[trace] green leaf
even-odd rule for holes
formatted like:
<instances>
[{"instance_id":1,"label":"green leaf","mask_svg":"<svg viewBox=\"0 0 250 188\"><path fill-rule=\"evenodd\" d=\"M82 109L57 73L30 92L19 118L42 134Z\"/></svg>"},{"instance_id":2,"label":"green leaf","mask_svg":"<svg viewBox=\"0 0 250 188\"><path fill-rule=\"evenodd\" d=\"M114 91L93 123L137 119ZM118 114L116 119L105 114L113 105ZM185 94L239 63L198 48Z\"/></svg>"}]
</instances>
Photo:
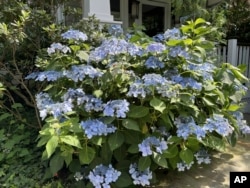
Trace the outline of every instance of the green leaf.
<instances>
[{"instance_id":1,"label":"green leaf","mask_svg":"<svg viewBox=\"0 0 250 188\"><path fill-rule=\"evenodd\" d=\"M170 158L168 159L169 163L173 169L176 169L177 167L177 163L181 162L180 161L179 155L177 155L173 158Z\"/></svg>"},{"instance_id":2,"label":"green leaf","mask_svg":"<svg viewBox=\"0 0 250 188\"><path fill-rule=\"evenodd\" d=\"M138 124L135 120L129 119L126 119L122 120L122 125L126 128L131 130L140 131L139 125Z\"/></svg>"},{"instance_id":3,"label":"green leaf","mask_svg":"<svg viewBox=\"0 0 250 188\"><path fill-rule=\"evenodd\" d=\"M93 148L86 146L87 147L83 147L83 149L79 150L79 159L81 164L90 164L94 158L95 156L95 150Z\"/></svg>"},{"instance_id":4,"label":"green leaf","mask_svg":"<svg viewBox=\"0 0 250 188\"><path fill-rule=\"evenodd\" d=\"M176 40L170 39L167 43L168 46L175 46L179 45L182 41L180 40Z\"/></svg>"},{"instance_id":5,"label":"green leaf","mask_svg":"<svg viewBox=\"0 0 250 188\"><path fill-rule=\"evenodd\" d=\"M127 113L128 117L135 118L140 118L144 117L149 114L149 108L143 106L139 106L131 105L130 108L129 112Z\"/></svg>"},{"instance_id":6,"label":"green leaf","mask_svg":"<svg viewBox=\"0 0 250 188\"><path fill-rule=\"evenodd\" d=\"M192 45L193 41L192 39L188 38L184 40L183 41L185 45Z\"/></svg>"},{"instance_id":7,"label":"green leaf","mask_svg":"<svg viewBox=\"0 0 250 188\"><path fill-rule=\"evenodd\" d=\"M101 98L102 94L103 96L103 91L99 89L97 91L96 89L93 93L94 96L98 98Z\"/></svg>"},{"instance_id":8,"label":"green leaf","mask_svg":"<svg viewBox=\"0 0 250 188\"><path fill-rule=\"evenodd\" d=\"M103 137L96 136L91 138L92 143L96 145L101 146L103 141Z\"/></svg>"},{"instance_id":9,"label":"green leaf","mask_svg":"<svg viewBox=\"0 0 250 188\"><path fill-rule=\"evenodd\" d=\"M175 136L171 136L168 140L169 143L173 143L178 144L182 142L182 138Z\"/></svg>"},{"instance_id":10,"label":"green leaf","mask_svg":"<svg viewBox=\"0 0 250 188\"><path fill-rule=\"evenodd\" d=\"M202 143L206 146L219 151L223 152L225 149L225 141L224 143L223 139L217 137L212 135L209 135L209 136L202 140Z\"/></svg>"},{"instance_id":11,"label":"green leaf","mask_svg":"<svg viewBox=\"0 0 250 188\"><path fill-rule=\"evenodd\" d=\"M69 151L63 151L61 154L64 159L65 162L68 167L72 161L72 153Z\"/></svg>"},{"instance_id":12,"label":"green leaf","mask_svg":"<svg viewBox=\"0 0 250 188\"><path fill-rule=\"evenodd\" d=\"M164 156L159 154L155 152L154 152L153 155L153 161L160 166L164 168L168 168L168 165L167 160L163 157Z\"/></svg>"},{"instance_id":13,"label":"green leaf","mask_svg":"<svg viewBox=\"0 0 250 188\"><path fill-rule=\"evenodd\" d=\"M210 106L215 106L216 104L211 101L212 100L207 97L203 97L202 99L205 104L205 105Z\"/></svg>"},{"instance_id":14,"label":"green leaf","mask_svg":"<svg viewBox=\"0 0 250 188\"><path fill-rule=\"evenodd\" d=\"M109 146L111 150L112 151L116 149L121 146L124 142L125 138L124 140L124 136L121 132L117 131L115 133L109 136L108 140Z\"/></svg>"},{"instance_id":15,"label":"green leaf","mask_svg":"<svg viewBox=\"0 0 250 188\"><path fill-rule=\"evenodd\" d=\"M185 163L190 164L193 160L193 153L190 149L186 148L186 149L181 150L179 154L180 157Z\"/></svg>"},{"instance_id":16,"label":"green leaf","mask_svg":"<svg viewBox=\"0 0 250 188\"><path fill-rule=\"evenodd\" d=\"M175 157L178 153L178 151L179 151L177 146L176 145L172 145L171 147L170 145L168 149L164 151L162 155L166 158L171 158Z\"/></svg>"},{"instance_id":17,"label":"green leaf","mask_svg":"<svg viewBox=\"0 0 250 188\"><path fill-rule=\"evenodd\" d=\"M228 108L227 110L230 111L236 111L241 107L239 105L235 104L231 104Z\"/></svg>"},{"instance_id":18,"label":"green leaf","mask_svg":"<svg viewBox=\"0 0 250 188\"><path fill-rule=\"evenodd\" d=\"M162 114L163 112L166 108L166 106L164 102L156 98L154 98L150 101L150 105L156 110L161 112Z\"/></svg>"},{"instance_id":19,"label":"green leaf","mask_svg":"<svg viewBox=\"0 0 250 188\"><path fill-rule=\"evenodd\" d=\"M113 151L113 155L117 161L119 161L123 160L126 156L125 152L127 151L127 147L123 144L122 146Z\"/></svg>"},{"instance_id":20,"label":"green leaf","mask_svg":"<svg viewBox=\"0 0 250 188\"><path fill-rule=\"evenodd\" d=\"M58 153L52 157L50 161L50 170L53 175L59 171L61 168L62 170L62 168L64 164L64 160L62 156L61 157L59 153Z\"/></svg>"},{"instance_id":21,"label":"green leaf","mask_svg":"<svg viewBox=\"0 0 250 188\"><path fill-rule=\"evenodd\" d=\"M58 144L58 140L59 140L58 136L52 136L49 140L46 145L47 157L50 158L53 153L54 153L56 148L57 148Z\"/></svg>"},{"instance_id":22,"label":"green leaf","mask_svg":"<svg viewBox=\"0 0 250 188\"><path fill-rule=\"evenodd\" d=\"M197 139L196 137L189 137L186 143L186 147L187 147L193 151L194 153L194 151L198 151L200 148L200 143Z\"/></svg>"},{"instance_id":23,"label":"green leaf","mask_svg":"<svg viewBox=\"0 0 250 188\"><path fill-rule=\"evenodd\" d=\"M0 121L1 121L7 118L13 116L9 113L3 113L0 117Z\"/></svg>"},{"instance_id":24,"label":"green leaf","mask_svg":"<svg viewBox=\"0 0 250 188\"><path fill-rule=\"evenodd\" d=\"M78 159L74 159L74 161L73 159L68 168L70 171L70 172L74 172L73 173L81 171L81 165L79 160Z\"/></svg>"},{"instance_id":25,"label":"green leaf","mask_svg":"<svg viewBox=\"0 0 250 188\"><path fill-rule=\"evenodd\" d=\"M132 144L128 149L127 151L130 153L139 153L139 149L138 144Z\"/></svg>"},{"instance_id":26,"label":"green leaf","mask_svg":"<svg viewBox=\"0 0 250 188\"><path fill-rule=\"evenodd\" d=\"M78 51L76 55L76 56L80 58L80 60L88 61L89 57L89 56L86 52L81 50L82 51Z\"/></svg>"},{"instance_id":27,"label":"green leaf","mask_svg":"<svg viewBox=\"0 0 250 188\"><path fill-rule=\"evenodd\" d=\"M139 144L141 142L142 138L142 133L141 135L138 131L128 130L126 131L124 131L125 141L126 143L131 144Z\"/></svg>"},{"instance_id":28,"label":"green leaf","mask_svg":"<svg viewBox=\"0 0 250 188\"><path fill-rule=\"evenodd\" d=\"M122 172L122 173L119 177L115 183L116 186L120 188L125 188L130 187L131 184L132 186L133 182L131 176L126 172Z\"/></svg>"},{"instance_id":29,"label":"green leaf","mask_svg":"<svg viewBox=\"0 0 250 188\"><path fill-rule=\"evenodd\" d=\"M105 142L102 146L100 155L102 159L103 163L105 163L109 164L111 161L113 154L109 146L108 142Z\"/></svg>"},{"instance_id":30,"label":"green leaf","mask_svg":"<svg viewBox=\"0 0 250 188\"><path fill-rule=\"evenodd\" d=\"M75 52L79 50L80 50L80 46L78 45L71 45L70 48Z\"/></svg>"},{"instance_id":31,"label":"green leaf","mask_svg":"<svg viewBox=\"0 0 250 188\"><path fill-rule=\"evenodd\" d=\"M206 21L204 19L200 18L199 18L195 20L194 24L197 25L202 23L206 23Z\"/></svg>"},{"instance_id":32,"label":"green leaf","mask_svg":"<svg viewBox=\"0 0 250 188\"><path fill-rule=\"evenodd\" d=\"M151 163L151 161L150 157L140 157L138 164L138 169L141 171L143 171L150 167Z\"/></svg>"},{"instance_id":33,"label":"green leaf","mask_svg":"<svg viewBox=\"0 0 250 188\"><path fill-rule=\"evenodd\" d=\"M14 103L11 107L14 109L21 108L24 106L20 103Z\"/></svg>"},{"instance_id":34,"label":"green leaf","mask_svg":"<svg viewBox=\"0 0 250 188\"><path fill-rule=\"evenodd\" d=\"M66 135L64 136L60 136L60 140L65 143L69 145L74 146L81 149L82 148L80 143L77 137L77 136Z\"/></svg>"}]
</instances>

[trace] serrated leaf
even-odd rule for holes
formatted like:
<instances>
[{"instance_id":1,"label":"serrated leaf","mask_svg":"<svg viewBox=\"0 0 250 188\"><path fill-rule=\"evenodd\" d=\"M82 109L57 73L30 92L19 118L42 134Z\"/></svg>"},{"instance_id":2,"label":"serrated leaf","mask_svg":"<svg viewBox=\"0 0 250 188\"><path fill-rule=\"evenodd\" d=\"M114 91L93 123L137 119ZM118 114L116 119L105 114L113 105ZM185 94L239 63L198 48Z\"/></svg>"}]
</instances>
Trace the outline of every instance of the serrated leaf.
<instances>
[{"instance_id":1,"label":"serrated leaf","mask_svg":"<svg viewBox=\"0 0 250 188\"><path fill-rule=\"evenodd\" d=\"M128 152L131 153L139 153L139 149L138 144L133 144L128 148Z\"/></svg>"},{"instance_id":2,"label":"serrated leaf","mask_svg":"<svg viewBox=\"0 0 250 188\"><path fill-rule=\"evenodd\" d=\"M175 145L173 145L168 148L168 149L164 151L162 155L166 158L171 158L175 157L178 153L178 147Z\"/></svg>"},{"instance_id":3,"label":"serrated leaf","mask_svg":"<svg viewBox=\"0 0 250 188\"><path fill-rule=\"evenodd\" d=\"M76 56L80 58L80 60L88 61L89 57L89 56L86 52L81 50L82 51L78 51L76 55Z\"/></svg>"},{"instance_id":4,"label":"serrated leaf","mask_svg":"<svg viewBox=\"0 0 250 188\"><path fill-rule=\"evenodd\" d=\"M58 145L58 140L59 140L58 136L52 136L48 141L46 145L47 158L48 157L49 159L50 157L55 151Z\"/></svg>"},{"instance_id":5,"label":"serrated leaf","mask_svg":"<svg viewBox=\"0 0 250 188\"><path fill-rule=\"evenodd\" d=\"M81 149L82 148L80 143L77 137L77 136L66 135L64 136L60 136L60 140L65 143L69 145L74 146Z\"/></svg>"},{"instance_id":6,"label":"serrated leaf","mask_svg":"<svg viewBox=\"0 0 250 188\"><path fill-rule=\"evenodd\" d=\"M108 140L109 146L112 151L116 149L121 146L124 142L125 138L124 140L124 135L120 132L118 131L113 134L109 136Z\"/></svg>"},{"instance_id":7,"label":"serrated leaf","mask_svg":"<svg viewBox=\"0 0 250 188\"><path fill-rule=\"evenodd\" d=\"M166 159L165 159L163 155L157 154L159 153L154 152L153 155L153 161L160 166L164 168L168 168L168 164Z\"/></svg>"},{"instance_id":8,"label":"serrated leaf","mask_svg":"<svg viewBox=\"0 0 250 188\"><path fill-rule=\"evenodd\" d=\"M150 157L140 157L138 164L138 169L141 171L143 171L150 167L151 163L151 161Z\"/></svg>"},{"instance_id":9,"label":"serrated leaf","mask_svg":"<svg viewBox=\"0 0 250 188\"><path fill-rule=\"evenodd\" d=\"M62 156L59 155L61 154L57 154L53 156L50 161L50 170L53 175L59 171L61 168L62 170L62 168L64 164L64 160Z\"/></svg>"},{"instance_id":10,"label":"serrated leaf","mask_svg":"<svg viewBox=\"0 0 250 188\"><path fill-rule=\"evenodd\" d=\"M135 118L140 118L144 117L149 114L149 108L142 106L137 106L131 105L130 108L129 112L127 113L128 117Z\"/></svg>"},{"instance_id":11,"label":"serrated leaf","mask_svg":"<svg viewBox=\"0 0 250 188\"><path fill-rule=\"evenodd\" d=\"M86 146L87 147L83 147L83 149L79 150L79 159L81 164L90 164L94 158L95 156L95 150L93 148Z\"/></svg>"},{"instance_id":12,"label":"serrated leaf","mask_svg":"<svg viewBox=\"0 0 250 188\"><path fill-rule=\"evenodd\" d=\"M194 158L193 153L190 149L186 148L186 149L181 150L179 154L180 157L185 163L190 164L193 160L193 156Z\"/></svg>"},{"instance_id":13,"label":"serrated leaf","mask_svg":"<svg viewBox=\"0 0 250 188\"><path fill-rule=\"evenodd\" d=\"M124 188L128 187L133 184L132 178L131 177L128 173L124 172L122 172L122 173L119 177L115 183L116 186L120 188Z\"/></svg>"},{"instance_id":14,"label":"serrated leaf","mask_svg":"<svg viewBox=\"0 0 250 188\"><path fill-rule=\"evenodd\" d=\"M139 125L138 124L135 120L129 119L126 119L122 120L122 125L126 128L131 130L140 131Z\"/></svg>"},{"instance_id":15,"label":"serrated leaf","mask_svg":"<svg viewBox=\"0 0 250 188\"><path fill-rule=\"evenodd\" d=\"M163 112L166 108L166 106L164 102L156 98L154 98L150 101L150 105L156 110L161 112L162 114Z\"/></svg>"}]
</instances>

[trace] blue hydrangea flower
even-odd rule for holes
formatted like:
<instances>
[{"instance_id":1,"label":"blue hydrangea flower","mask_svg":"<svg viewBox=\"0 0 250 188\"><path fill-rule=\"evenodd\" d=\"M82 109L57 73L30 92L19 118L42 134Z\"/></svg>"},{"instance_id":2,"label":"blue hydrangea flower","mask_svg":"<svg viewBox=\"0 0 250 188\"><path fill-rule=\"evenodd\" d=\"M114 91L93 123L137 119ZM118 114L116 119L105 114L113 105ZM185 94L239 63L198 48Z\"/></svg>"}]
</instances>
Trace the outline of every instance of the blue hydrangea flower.
<instances>
[{"instance_id":1,"label":"blue hydrangea flower","mask_svg":"<svg viewBox=\"0 0 250 188\"><path fill-rule=\"evenodd\" d=\"M146 60L145 65L148 69L153 68L151 69L155 69L160 68L158 69L163 68L164 68L164 63L162 62L157 58L153 56L151 56Z\"/></svg>"},{"instance_id":2,"label":"blue hydrangea flower","mask_svg":"<svg viewBox=\"0 0 250 188\"><path fill-rule=\"evenodd\" d=\"M57 51L63 52L65 54L69 52L70 53L71 51L69 47L61 44L62 43L52 43L50 47L47 49L47 53L50 55L56 52Z\"/></svg>"},{"instance_id":3,"label":"blue hydrangea flower","mask_svg":"<svg viewBox=\"0 0 250 188\"><path fill-rule=\"evenodd\" d=\"M64 101L68 101L72 102L76 100L77 100L77 104L79 105L83 103L83 102L78 102L81 101L82 101L83 97L85 99L83 100L84 102L87 101L88 98L87 97L85 93L81 88L75 89L69 88L66 93L62 96L62 100Z\"/></svg>"},{"instance_id":4,"label":"blue hydrangea flower","mask_svg":"<svg viewBox=\"0 0 250 188\"><path fill-rule=\"evenodd\" d=\"M176 97L179 93L179 87L175 86L174 87L174 83L170 81L167 80L160 85L156 87L157 93L161 94L162 97L171 98Z\"/></svg>"},{"instance_id":5,"label":"blue hydrangea flower","mask_svg":"<svg viewBox=\"0 0 250 188\"><path fill-rule=\"evenodd\" d=\"M159 43L153 42L155 43L151 43L147 46L146 50L147 52L156 53L160 53L165 50L166 50L166 46L161 43Z\"/></svg>"},{"instance_id":6,"label":"blue hydrangea flower","mask_svg":"<svg viewBox=\"0 0 250 188\"><path fill-rule=\"evenodd\" d=\"M154 36L153 35L153 40L156 42L163 42L164 40L165 39L163 34L158 34Z\"/></svg>"},{"instance_id":7,"label":"blue hydrangea flower","mask_svg":"<svg viewBox=\"0 0 250 188\"><path fill-rule=\"evenodd\" d=\"M159 74L151 73L153 74L145 74L142 78L144 82L145 86L151 86L149 85L154 86L159 85L167 80Z\"/></svg>"},{"instance_id":8,"label":"blue hydrangea flower","mask_svg":"<svg viewBox=\"0 0 250 188\"><path fill-rule=\"evenodd\" d=\"M127 96L139 97L145 98L146 96L146 92L144 84L142 83L143 82L138 80L136 81L130 85L129 92L128 90Z\"/></svg>"},{"instance_id":9,"label":"blue hydrangea flower","mask_svg":"<svg viewBox=\"0 0 250 188\"><path fill-rule=\"evenodd\" d=\"M109 185L113 182L116 182L119 177L121 174L121 172L116 170L111 166L113 165L105 166L101 164L97 166L89 173L88 177L90 181L93 185L96 188L108 188L112 187Z\"/></svg>"},{"instance_id":10,"label":"blue hydrangea flower","mask_svg":"<svg viewBox=\"0 0 250 188\"><path fill-rule=\"evenodd\" d=\"M45 71L43 72L35 72L28 75L25 79L35 79L35 81L46 81L44 80L51 81L55 81L62 77L62 72L54 71Z\"/></svg>"},{"instance_id":11,"label":"blue hydrangea flower","mask_svg":"<svg viewBox=\"0 0 250 188\"><path fill-rule=\"evenodd\" d=\"M168 148L167 143L164 139L161 139L161 140L153 136L151 137L147 137L146 140L145 138L141 144L138 144L139 150L140 151L142 152L142 156L146 156L151 155L153 154L153 150L151 149L153 149L157 152L161 154L162 154L162 152Z\"/></svg>"},{"instance_id":12,"label":"blue hydrangea flower","mask_svg":"<svg viewBox=\"0 0 250 188\"><path fill-rule=\"evenodd\" d=\"M137 55L141 55L142 52L140 48L133 44L128 42L127 41L123 39L112 38L110 39L104 40L102 44L93 51L90 52L89 60L92 61L97 61L97 62L101 61L105 58L109 56L113 56L121 54L128 54L132 56Z\"/></svg>"},{"instance_id":13,"label":"blue hydrangea flower","mask_svg":"<svg viewBox=\"0 0 250 188\"><path fill-rule=\"evenodd\" d=\"M112 36L118 37L122 35L123 34L123 30L120 24L111 24L108 29L109 34L114 35Z\"/></svg>"},{"instance_id":14,"label":"blue hydrangea flower","mask_svg":"<svg viewBox=\"0 0 250 188\"><path fill-rule=\"evenodd\" d=\"M54 116L54 118L60 119L63 114L73 111L73 106L71 102L69 101L64 101L59 103L55 103L50 97L48 94L44 93L40 93L36 95L36 99L37 105L38 108L40 113L40 117L43 119L45 119L48 114L50 114Z\"/></svg>"},{"instance_id":15,"label":"blue hydrangea flower","mask_svg":"<svg viewBox=\"0 0 250 188\"><path fill-rule=\"evenodd\" d=\"M146 170L142 171L138 170L137 164L133 163L135 164L131 164L129 168L129 173L131 176L133 180L133 184L135 185L139 185L144 186L150 185L150 181L152 178L152 173L148 167Z\"/></svg>"},{"instance_id":16,"label":"blue hydrangea flower","mask_svg":"<svg viewBox=\"0 0 250 188\"><path fill-rule=\"evenodd\" d=\"M94 136L100 136L105 135L106 137L109 133L113 133L115 132L117 128L111 125L107 125L102 122L102 121L95 119L94 120L90 120L82 121L80 124L84 131L84 132L88 139L90 139Z\"/></svg>"},{"instance_id":17,"label":"blue hydrangea flower","mask_svg":"<svg viewBox=\"0 0 250 188\"><path fill-rule=\"evenodd\" d=\"M206 125L205 123L204 128L207 131L211 132L215 131L219 134L223 136L227 136L231 134L233 132L234 128L229 124L228 119L224 118L223 116L218 114L214 114L212 118L208 118L206 121Z\"/></svg>"},{"instance_id":18,"label":"blue hydrangea flower","mask_svg":"<svg viewBox=\"0 0 250 188\"><path fill-rule=\"evenodd\" d=\"M84 106L84 107L87 113L88 112L94 111L96 112L103 111L104 105L101 99L97 98L94 97L90 95L89 97L88 95L88 98Z\"/></svg>"},{"instance_id":19,"label":"blue hydrangea flower","mask_svg":"<svg viewBox=\"0 0 250 188\"><path fill-rule=\"evenodd\" d=\"M87 76L91 78L97 78L102 76L103 74L102 72L90 65L73 65L71 68L71 70L64 71L63 75L72 80L75 82L81 81Z\"/></svg>"},{"instance_id":20,"label":"blue hydrangea flower","mask_svg":"<svg viewBox=\"0 0 250 188\"><path fill-rule=\"evenodd\" d=\"M179 29L178 28L175 28L171 29L167 29L169 30L165 31L164 36L165 40L171 40L169 39L177 40L182 38L181 35L181 33Z\"/></svg>"},{"instance_id":21,"label":"blue hydrangea flower","mask_svg":"<svg viewBox=\"0 0 250 188\"><path fill-rule=\"evenodd\" d=\"M179 46L174 46L176 47L170 47L169 50L169 55L170 57L174 57L174 58L178 56L181 57L185 58L186 59L190 59L190 55L188 53L183 47Z\"/></svg>"},{"instance_id":22,"label":"blue hydrangea flower","mask_svg":"<svg viewBox=\"0 0 250 188\"><path fill-rule=\"evenodd\" d=\"M194 135L196 136L198 140L200 140L206 136L206 129L203 128L203 127L196 125L193 118L191 117L178 117L180 118L176 118L175 122L174 122L177 128L177 136L182 137L185 141L190 135Z\"/></svg>"},{"instance_id":23,"label":"blue hydrangea flower","mask_svg":"<svg viewBox=\"0 0 250 188\"><path fill-rule=\"evenodd\" d=\"M201 91L202 87L202 83L197 82L197 81L190 77L183 77L179 75L176 75L171 77L172 81L176 83L181 85L184 88L191 87L191 88L196 90Z\"/></svg>"},{"instance_id":24,"label":"blue hydrangea flower","mask_svg":"<svg viewBox=\"0 0 250 188\"><path fill-rule=\"evenodd\" d=\"M187 70L191 70L201 74L201 75L205 81L206 80L213 81L213 72L215 71L216 67L215 65L214 67L214 65L210 63L206 63L194 64L189 63L186 69Z\"/></svg>"},{"instance_id":25,"label":"blue hydrangea flower","mask_svg":"<svg viewBox=\"0 0 250 188\"><path fill-rule=\"evenodd\" d=\"M79 41L79 40L84 41L86 41L88 39L87 35L82 32L78 30L75 30L71 29L66 32L62 34L61 35L63 39L69 39L67 40L73 39Z\"/></svg>"},{"instance_id":26,"label":"blue hydrangea flower","mask_svg":"<svg viewBox=\"0 0 250 188\"><path fill-rule=\"evenodd\" d=\"M196 153L194 155L196 159L198 164L202 164L202 163L206 164L210 164L211 162L210 156L206 150L202 149L200 150Z\"/></svg>"},{"instance_id":27,"label":"blue hydrangea flower","mask_svg":"<svg viewBox=\"0 0 250 188\"><path fill-rule=\"evenodd\" d=\"M182 171L189 170L192 166L194 164L193 160L190 164L188 164L184 162L177 163L177 167L178 171Z\"/></svg>"},{"instance_id":28,"label":"blue hydrangea flower","mask_svg":"<svg viewBox=\"0 0 250 188\"><path fill-rule=\"evenodd\" d=\"M104 106L104 110L103 112L104 116L116 117L120 118L118 117L125 118L126 116L126 112L130 111L129 110L129 103L125 99L123 100L116 100L110 101L105 105Z\"/></svg>"},{"instance_id":29,"label":"blue hydrangea flower","mask_svg":"<svg viewBox=\"0 0 250 188\"><path fill-rule=\"evenodd\" d=\"M244 117L242 112L238 111L237 111L233 113L233 116L236 118L237 122L237 123L242 134L250 134L250 129L249 125L248 125L246 120L244 120Z\"/></svg>"}]
</instances>

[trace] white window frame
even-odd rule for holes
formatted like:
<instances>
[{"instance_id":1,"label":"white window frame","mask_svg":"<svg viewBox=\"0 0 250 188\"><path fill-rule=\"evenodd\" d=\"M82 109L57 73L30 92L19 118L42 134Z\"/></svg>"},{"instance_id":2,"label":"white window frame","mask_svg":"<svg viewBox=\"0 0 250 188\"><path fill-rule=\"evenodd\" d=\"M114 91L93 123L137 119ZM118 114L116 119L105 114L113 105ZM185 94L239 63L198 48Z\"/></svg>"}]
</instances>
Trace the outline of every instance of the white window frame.
<instances>
[{"instance_id":1,"label":"white window frame","mask_svg":"<svg viewBox=\"0 0 250 188\"><path fill-rule=\"evenodd\" d=\"M165 0L166 1L162 0L140 0L139 11L139 17L137 21L135 22L138 23L136 24L143 25L142 20L142 8L143 4L145 5L149 5L163 7L164 9L164 30L166 30L170 28L171 26L171 4L170 2Z\"/></svg>"}]
</instances>

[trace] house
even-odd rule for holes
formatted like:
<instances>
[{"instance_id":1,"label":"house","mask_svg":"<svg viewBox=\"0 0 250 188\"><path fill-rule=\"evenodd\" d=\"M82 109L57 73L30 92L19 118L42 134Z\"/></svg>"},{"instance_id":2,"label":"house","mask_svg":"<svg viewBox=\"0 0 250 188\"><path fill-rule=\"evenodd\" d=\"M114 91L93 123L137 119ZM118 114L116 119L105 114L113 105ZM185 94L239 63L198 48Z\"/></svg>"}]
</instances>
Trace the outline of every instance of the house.
<instances>
[{"instance_id":1,"label":"house","mask_svg":"<svg viewBox=\"0 0 250 188\"><path fill-rule=\"evenodd\" d=\"M104 23L108 23L121 24L124 29L129 28L134 23L140 25L144 25L146 28L146 33L151 36L164 31L169 28L173 27L176 20L171 13L171 0L71 0L70 4L58 7L57 12L57 18L59 22L65 22L68 18L63 15L63 9L68 8L65 6L71 6L76 9L80 10L83 18L87 18L88 16L95 15L100 21ZM207 0L207 6L210 7L220 2L222 0Z\"/></svg>"}]
</instances>

